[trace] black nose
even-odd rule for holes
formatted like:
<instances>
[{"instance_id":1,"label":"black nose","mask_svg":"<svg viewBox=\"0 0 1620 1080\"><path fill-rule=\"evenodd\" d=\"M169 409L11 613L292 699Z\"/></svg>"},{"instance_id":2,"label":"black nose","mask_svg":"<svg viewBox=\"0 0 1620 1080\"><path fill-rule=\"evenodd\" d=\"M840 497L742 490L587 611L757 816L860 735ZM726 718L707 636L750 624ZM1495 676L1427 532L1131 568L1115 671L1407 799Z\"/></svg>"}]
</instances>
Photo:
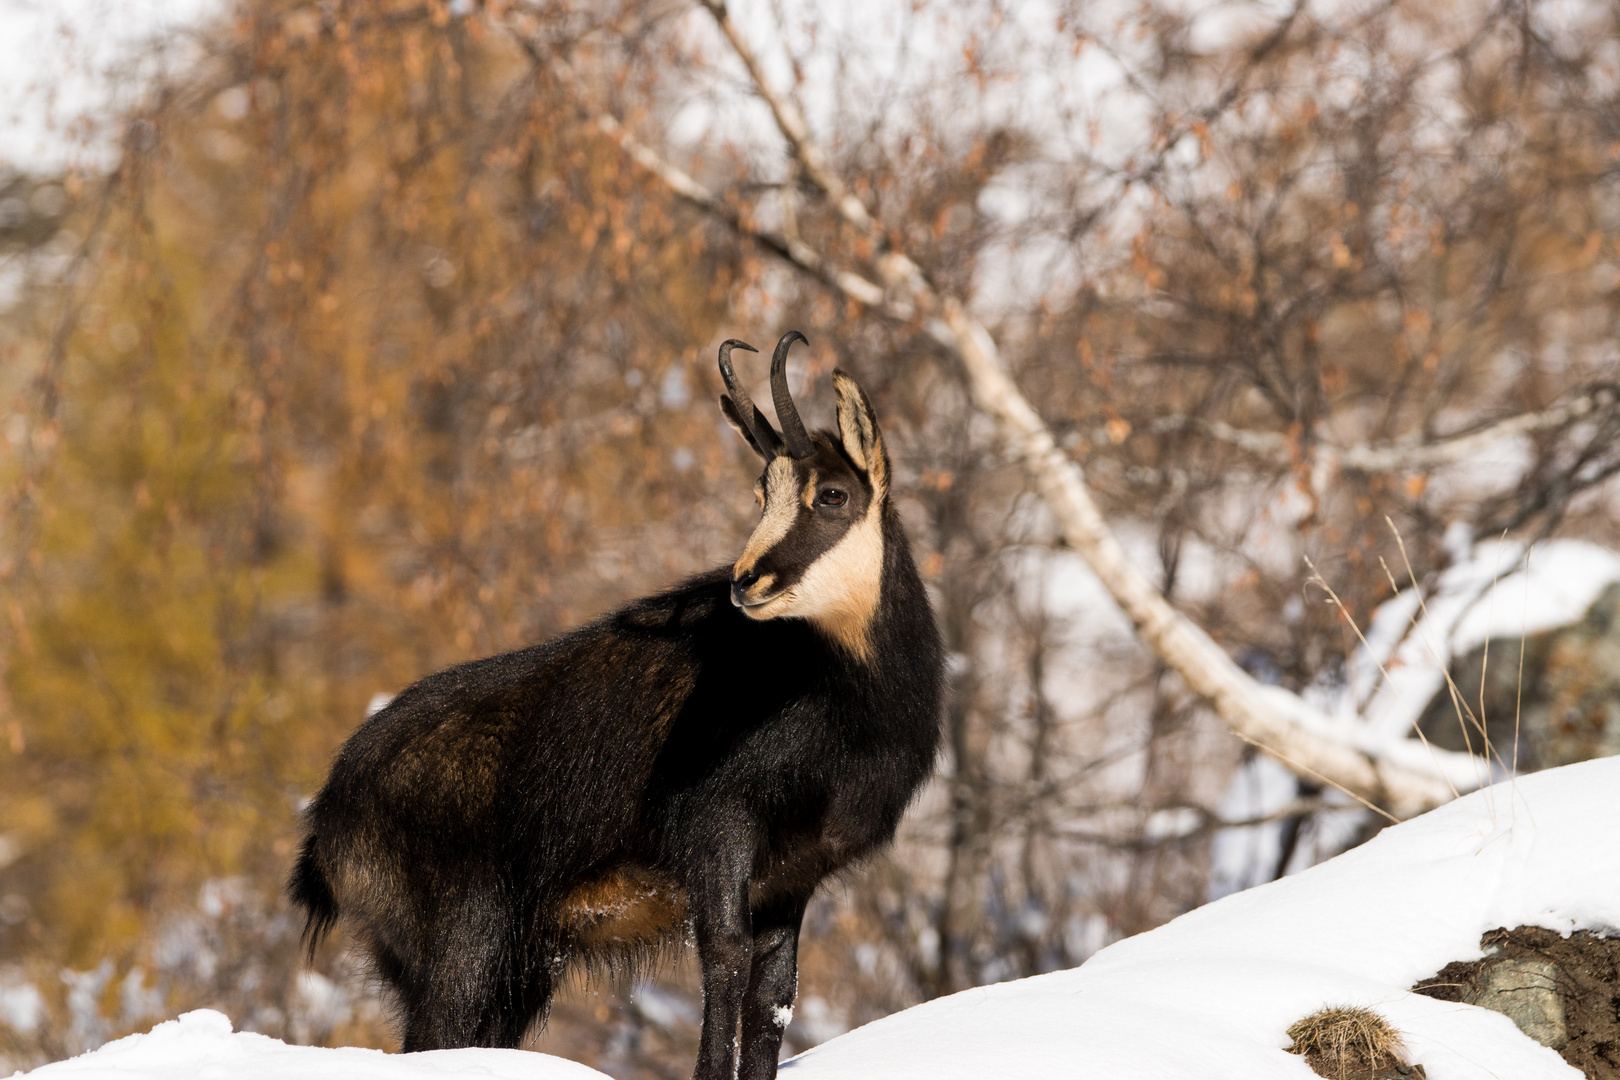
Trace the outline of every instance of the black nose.
<instances>
[{"instance_id":1,"label":"black nose","mask_svg":"<svg viewBox=\"0 0 1620 1080\"><path fill-rule=\"evenodd\" d=\"M740 606L744 605L744 592L759 580L760 574L756 569L752 569L733 578L731 589L732 600L735 605Z\"/></svg>"}]
</instances>

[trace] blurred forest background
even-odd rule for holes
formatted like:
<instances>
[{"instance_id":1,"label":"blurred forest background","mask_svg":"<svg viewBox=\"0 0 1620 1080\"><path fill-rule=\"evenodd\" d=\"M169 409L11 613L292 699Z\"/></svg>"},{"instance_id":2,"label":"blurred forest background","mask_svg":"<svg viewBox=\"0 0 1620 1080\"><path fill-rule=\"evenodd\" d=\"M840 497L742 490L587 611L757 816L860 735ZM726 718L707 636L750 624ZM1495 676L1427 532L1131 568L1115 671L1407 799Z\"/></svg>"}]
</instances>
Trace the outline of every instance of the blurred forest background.
<instances>
[{"instance_id":1,"label":"blurred forest background","mask_svg":"<svg viewBox=\"0 0 1620 1080\"><path fill-rule=\"evenodd\" d=\"M337 939L304 968L281 888L298 835L298 811L371 701L442 665L531 643L736 554L753 523L755 459L718 416L714 347L733 335L766 346L793 327L812 341L791 377L811 419L831 422L829 370L842 365L872 394L897 463L897 493L953 657L945 755L893 853L823 892L808 917L792 1049L941 993L1071 965L1231 888L1309 864L1368 831L1372 819L1306 776L1257 823L1275 826L1238 871L1212 856L1253 753L1149 651L1072 551L989 419L974 409L957 360L903 305L837 282L902 250L939 294L963 298L1086 481L1135 564L1257 680L1302 694L1343 684L1356 632L1408 576L1428 582L1482 539L1615 541L1620 309L1620 9L1602 3L1469 0L1217 5L950 0L902 5L738 3L733 30L755 50L746 63L703 3L234 0L166 46L181 58L112 116L108 165L0 173L0 1072L61 1057L205 1004L249 1028L296 1041L394 1046L387 1011ZM573 987L533 1045L627 1077L685 1077L696 1046L699 1001L689 957L641 989ZM857 230L785 144L760 80L802 108L830 171L876 222ZM1597 712L1597 743L1620 736L1620 716ZM1306 556L1343 603L1327 604Z\"/></svg>"}]
</instances>

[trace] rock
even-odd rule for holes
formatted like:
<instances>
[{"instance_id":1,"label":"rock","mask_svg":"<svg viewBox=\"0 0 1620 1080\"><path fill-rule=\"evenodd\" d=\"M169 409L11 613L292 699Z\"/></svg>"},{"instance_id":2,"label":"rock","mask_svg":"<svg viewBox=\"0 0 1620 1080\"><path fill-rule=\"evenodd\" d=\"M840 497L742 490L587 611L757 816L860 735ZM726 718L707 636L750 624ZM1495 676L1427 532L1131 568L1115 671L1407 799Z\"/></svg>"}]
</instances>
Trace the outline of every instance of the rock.
<instances>
[{"instance_id":1,"label":"rock","mask_svg":"<svg viewBox=\"0 0 1620 1080\"><path fill-rule=\"evenodd\" d=\"M1544 959L1491 959L1482 965L1477 988L1463 996L1465 1002L1505 1014L1528 1036L1555 1050L1562 1050L1569 1042L1564 1006L1557 988L1558 968Z\"/></svg>"},{"instance_id":2,"label":"rock","mask_svg":"<svg viewBox=\"0 0 1620 1080\"><path fill-rule=\"evenodd\" d=\"M1578 623L1527 636L1523 641L1522 686L1519 638L1497 638L1453 661L1450 668L1460 696L1472 713L1480 712L1482 696L1490 738L1502 760L1527 772L1620 753L1620 582L1605 588ZM1480 733L1470 725L1466 734L1449 690L1443 688L1426 707L1417 725L1431 743L1446 749L1481 751Z\"/></svg>"},{"instance_id":3,"label":"rock","mask_svg":"<svg viewBox=\"0 0 1620 1080\"><path fill-rule=\"evenodd\" d=\"M1419 981L1413 991L1443 1001L1460 1002L1492 1009L1508 1016L1528 1036L1552 1048L1590 1080L1620 1080L1620 937L1611 938L1582 929L1565 936L1544 927L1520 926L1513 929L1497 928L1481 936L1482 959L1450 962L1433 976Z\"/></svg>"}]
</instances>

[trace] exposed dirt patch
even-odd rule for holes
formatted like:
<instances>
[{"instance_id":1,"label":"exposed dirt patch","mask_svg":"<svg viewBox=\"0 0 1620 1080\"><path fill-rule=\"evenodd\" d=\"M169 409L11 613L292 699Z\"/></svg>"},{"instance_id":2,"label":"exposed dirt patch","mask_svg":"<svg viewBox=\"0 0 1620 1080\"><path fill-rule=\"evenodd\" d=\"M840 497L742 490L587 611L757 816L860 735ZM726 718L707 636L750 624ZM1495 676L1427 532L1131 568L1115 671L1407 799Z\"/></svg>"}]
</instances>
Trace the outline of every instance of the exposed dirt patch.
<instances>
[{"instance_id":1,"label":"exposed dirt patch","mask_svg":"<svg viewBox=\"0 0 1620 1080\"><path fill-rule=\"evenodd\" d=\"M1482 1005L1506 1013L1525 1031L1558 1050L1566 1060L1592 1080L1620 1080L1620 938L1604 938L1583 930L1566 939L1550 929L1521 926L1512 930L1498 929L1484 934L1480 942L1488 957L1475 962L1452 962L1431 978L1418 982L1413 991L1438 999ZM1507 969L1527 976L1504 981L1497 976ZM1551 994L1540 989L1550 984Z\"/></svg>"}]
</instances>

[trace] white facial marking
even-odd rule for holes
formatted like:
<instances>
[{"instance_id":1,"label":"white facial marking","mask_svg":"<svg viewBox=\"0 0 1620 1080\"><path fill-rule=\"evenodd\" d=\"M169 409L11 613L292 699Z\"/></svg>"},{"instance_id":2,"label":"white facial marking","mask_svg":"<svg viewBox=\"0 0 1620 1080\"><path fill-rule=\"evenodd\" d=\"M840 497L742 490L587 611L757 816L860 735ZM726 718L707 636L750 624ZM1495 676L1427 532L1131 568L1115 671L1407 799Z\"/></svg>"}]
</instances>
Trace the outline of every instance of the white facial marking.
<instances>
[{"instance_id":1,"label":"white facial marking","mask_svg":"<svg viewBox=\"0 0 1620 1080\"><path fill-rule=\"evenodd\" d=\"M734 567L734 574L746 573L767 552L785 537L795 522L799 508L799 486L796 480L791 459L777 456L767 466L765 503L763 516Z\"/></svg>"}]
</instances>

